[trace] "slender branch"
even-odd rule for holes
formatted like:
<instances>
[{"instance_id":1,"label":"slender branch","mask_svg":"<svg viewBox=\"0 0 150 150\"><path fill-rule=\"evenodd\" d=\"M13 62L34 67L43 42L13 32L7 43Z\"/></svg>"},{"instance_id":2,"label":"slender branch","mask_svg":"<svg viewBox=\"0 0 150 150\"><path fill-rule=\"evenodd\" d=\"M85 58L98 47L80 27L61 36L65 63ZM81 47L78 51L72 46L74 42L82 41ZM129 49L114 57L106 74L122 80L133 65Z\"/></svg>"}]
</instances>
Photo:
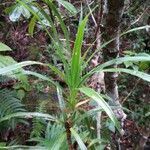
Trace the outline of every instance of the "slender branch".
<instances>
[{"instance_id":1,"label":"slender branch","mask_svg":"<svg viewBox=\"0 0 150 150\"><path fill-rule=\"evenodd\" d=\"M136 88L139 83L141 79L138 79L136 83L132 89L128 94L122 101L122 104L126 101Z\"/></svg>"}]
</instances>

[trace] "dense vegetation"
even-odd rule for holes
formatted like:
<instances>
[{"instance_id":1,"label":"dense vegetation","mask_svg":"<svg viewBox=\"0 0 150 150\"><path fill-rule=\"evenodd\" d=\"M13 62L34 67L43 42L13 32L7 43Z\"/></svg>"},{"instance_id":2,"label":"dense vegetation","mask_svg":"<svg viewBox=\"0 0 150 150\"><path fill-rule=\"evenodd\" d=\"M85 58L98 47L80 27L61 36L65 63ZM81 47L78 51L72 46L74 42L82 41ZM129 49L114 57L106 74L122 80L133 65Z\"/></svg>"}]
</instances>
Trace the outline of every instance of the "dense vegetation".
<instances>
[{"instance_id":1,"label":"dense vegetation","mask_svg":"<svg viewBox=\"0 0 150 150\"><path fill-rule=\"evenodd\" d=\"M59 0L18 0L10 1L2 0L0 6L0 90L0 149L7 149L64 150L75 150L79 149L83 150L124 149L150 149L149 131L150 108L149 104L150 96L150 77L149 73L150 63L149 27L150 28L149 4L148 0L144 2L141 0L117 0L99 0L71 1Z\"/></svg>"}]
</instances>

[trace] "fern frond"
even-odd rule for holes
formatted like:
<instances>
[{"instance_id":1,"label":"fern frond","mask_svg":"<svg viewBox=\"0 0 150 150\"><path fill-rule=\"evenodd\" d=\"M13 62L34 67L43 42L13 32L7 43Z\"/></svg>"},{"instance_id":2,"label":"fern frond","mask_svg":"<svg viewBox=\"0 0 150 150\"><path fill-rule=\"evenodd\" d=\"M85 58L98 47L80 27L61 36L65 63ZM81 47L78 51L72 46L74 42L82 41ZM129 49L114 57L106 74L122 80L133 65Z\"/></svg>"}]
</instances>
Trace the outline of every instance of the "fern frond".
<instances>
[{"instance_id":1,"label":"fern frond","mask_svg":"<svg viewBox=\"0 0 150 150\"><path fill-rule=\"evenodd\" d=\"M61 124L57 124L53 123L55 124L48 123L46 129L45 133L45 137L38 137L33 139L32 141L38 142L38 145L44 147L46 149L50 149L48 148L55 150L67 150L68 148L68 146L66 142L67 141L66 136L66 134L64 126Z\"/></svg>"},{"instance_id":2,"label":"fern frond","mask_svg":"<svg viewBox=\"0 0 150 150\"><path fill-rule=\"evenodd\" d=\"M47 123L44 119L38 118L33 118L32 131L30 137L33 138L41 137L44 133L46 129L46 125ZM46 111L46 103L47 105L48 101L43 101L41 102L40 102L39 106L37 108L36 112L40 112L45 113Z\"/></svg>"},{"instance_id":3,"label":"fern frond","mask_svg":"<svg viewBox=\"0 0 150 150\"><path fill-rule=\"evenodd\" d=\"M0 75L0 84L3 83L5 83L11 80L13 78L7 77L9 76L4 76Z\"/></svg>"},{"instance_id":4,"label":"fern frond","mask_svg":"<svg viewBox=\"0 0 150 150\"><path fill-rule=\"evenodd\" d=\"M9 115L13 113L21 112L25 112L25 110L24 106L21 102L17 97L17 95L15 91L13 91L6 89L1 89L0 92L0 118L5 117L3 116ZM20 119L14 118L16 119L11 119L8 121L4 123L1 123L0 126L1 131L4 127L5 129L10 127L13 128L14 128L17 122L21 122L21 119Z\"/></svg>"}]
</instances>

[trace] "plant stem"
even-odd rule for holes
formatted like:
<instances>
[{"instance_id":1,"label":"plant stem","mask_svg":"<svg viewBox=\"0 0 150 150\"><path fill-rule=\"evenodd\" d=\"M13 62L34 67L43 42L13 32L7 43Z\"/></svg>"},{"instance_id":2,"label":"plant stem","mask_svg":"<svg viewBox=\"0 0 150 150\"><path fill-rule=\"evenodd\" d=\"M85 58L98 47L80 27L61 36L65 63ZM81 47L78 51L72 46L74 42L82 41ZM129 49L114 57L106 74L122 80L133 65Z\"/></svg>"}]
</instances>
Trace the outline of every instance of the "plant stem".
<instances>
[{"instance_id":1,"label":"plant stem","mask_svg":"<svg viewBox=\"0 0 150 150\"><path fill-rule=\"evenodd\" d=\"M97 113L97 119L96 117L97 123L97 138L100 139L101 139L101 111Z\"/></svg>"},{"instance_id":2,"label":"plant stem","mask_svg":"<svg viewBox=\"0 0 150 150\"><path fill-rule=\"evenodd\" d=\"M70 150L74 150L73 145L71 139L71 133L70 128L72 127L71 123L72 124L70 120L68 119L65 123L66 135L67 135L68 149Z\"/></svg>"}]
</instances>

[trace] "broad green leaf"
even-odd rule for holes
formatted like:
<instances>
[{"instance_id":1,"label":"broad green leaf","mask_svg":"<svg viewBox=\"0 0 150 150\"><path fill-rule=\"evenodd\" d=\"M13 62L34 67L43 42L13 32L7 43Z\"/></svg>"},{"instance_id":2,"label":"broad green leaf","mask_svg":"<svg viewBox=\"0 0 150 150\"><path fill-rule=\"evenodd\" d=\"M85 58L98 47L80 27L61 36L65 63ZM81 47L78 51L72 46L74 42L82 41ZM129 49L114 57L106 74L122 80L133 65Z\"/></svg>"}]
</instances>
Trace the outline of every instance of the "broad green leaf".
<instances>
[{"instance_id":1,"label":"broad green leaf","mask_svg":"<svg viewBox=\"0 0 150 150\"><path fill-rule=\"evenodd\" d=\"M17 3L13 8L13 11L12 9L9 15L9 19L14 22L18 21L20 19L21 15L26 18L29 19L31 15L30 13L24 6ZM27 3L26 1L25 3Z\"/></svg>"},{"instance_id":2,"label":"broad green leaf","mask_svg":"<svg viewBox=\"0 0 150 150\"><path fill-rule=\"evenodd\" d=\"M120 127L118 121L109 105L107 104L100 94L99 94L92 89L90 88L85 87L78 89L87 96L91 98L95 101L96 101L99 106L104 110L115 125L118 130L120 131Z\"/></svg>"},{"instance_id":3,"label":"broad green leaf","mask_svg":"<svg viewBox=\"0 0 150 150\"><path fill-rule=\"evenodd\" d=\"M17 5L11 13L10 12L9 19L13 22L14 22L18 21L22 13L21 7Z\"/></svg>"},{"instance_id":4,"label":"broad green leaf","mask_svg":"<svg viewBox=\"0 0 150 150\"><path fill-rule=\"evenodd\" d=\"M3 73L1 70L2 70L7 67L9 67L9 66L14 64L14 65L18 63L12 58L13 57L0 55L0 73L2 76L2 74L7 76L11 78L16 78L20 80L20 81L27 80L26 78L22 73L23 69L21 68L19 68L15 70L13 70L4 74Z\"/></svg>"},{"instance_id":5,"label":"broad green leaf","mask_svg":"<svg viewBox=\"0 0 150 150\"><path fill-rule=\"evenodd\" d=\"M8 66L12 64L16 64L17 63L12 57L8 56L6 56L0 55L0 68L2 68Z\"/></svg>"},{"instance_id":6,"label":"broad green leaf","mask_svg":"<svg viewBox=\"0 0 150 150\"><path fill-rule=\"evenodd\" d=\"M138 77L146 81L150 82L150 75L147 74L143 72L136 70L127 69L123 68L112 68L108 69L103 69L103 72L122 72L130 74Z\"/></svg>"},{"instance_id":7,"label":"broad green leaf","mask_svg":"<svg viewBox=\"0 0 150 150\"><path fill-rule=\"evenodd\" d=\"M3 51L11 51L12 49L6 45L4 43L0 42L0 52Z\"/></svg>"},{"instance_id":8,"label":"broad green leaf","mask_svg":"<svg viewBox=\"0 0 150 150\"><path fill-rule=\"evenodd\" d=\"M70 3L64 0L57 0L62 6L66 8L69 12L73 14L73 15L77 13L77 11L75 7Z\"/></svg>"},{"instance_id":9,"label":"broad green leaf","mask_svg":"<svg viewBox=\"0 0 150 150\"><path fill-rule=\"evenodd\" d=\"M35 112L20 112L12 114L11 114L4 117L0 118L0 123L4 121L9 120L9 119L17 117L22 118L30 118L34 117L43 118L46 120L53 121L57 121L57 119L51 115L43 113Z\"/></svg>"},{"instance_id":10,"label":"broad green leaf","mask_svg":"<svg viewBox=\"0 0 150 150\"><path fill-rule=\"evenodd\" d=\"M70 130L72 134L76 140L81 150L87 150L87 149L83 141L77 132L72 128Z\"/></svg>"},{"instance_id":11,"label":"broad green leaf","mask_svg":"<svg viewBox=\"0 0 150 150\"><path fill-rule=\"evenodd\" d=\"M31 15L29 11L23 6L21 6L22 10L22 14L25 18L29 19Z\"/></svg>"},{"instance_id":12,"label":"broad green leaf","mask_svg":"<svg viewBox=\"0 0 150 150\"><path fill-rule=\"evenodd\" d=\"M47 30L46 26L42 21L42 20L37 12L39 12L38 8L34 7L33 5L31 6L28 5L24 2L20 0L16 0L19 4L24 6L28 11L32 13L41 24L42 26L45 30L47 34L51 37L51 33Z\"/></svg>"}]
</instances>

